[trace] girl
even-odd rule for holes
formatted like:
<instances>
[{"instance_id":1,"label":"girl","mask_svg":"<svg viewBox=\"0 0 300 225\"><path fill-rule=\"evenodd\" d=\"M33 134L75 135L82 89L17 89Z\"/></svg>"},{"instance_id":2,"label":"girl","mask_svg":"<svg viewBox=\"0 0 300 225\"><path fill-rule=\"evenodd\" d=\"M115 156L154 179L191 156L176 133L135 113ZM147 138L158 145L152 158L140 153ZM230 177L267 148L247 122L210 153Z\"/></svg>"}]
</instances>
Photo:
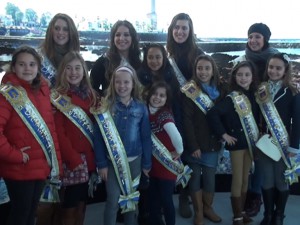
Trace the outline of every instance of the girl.
<instances>
[{"instance_id":1,"label":"girl","mask_svg":"<svg viewBox=\"0 0 300 225\"><path fill-rule=\"evenodd\" d=\"M270 57L267 63L265 79L265 82L260 85L256 95L264 120L264 124L263 125L264 131L272 135L272 139L280 146L281 158L279 161L275 161L262 153L261 160L264 166L263 167L263 176L262 191L265 210L263 219L260 225L282 225L283 223L285 208L289 194L289 185L286 181L287 177L284 176L284 172L292 165L290 160L296 155L300 153L299 147L300 127L300 94L293 95L291 89L287 86L291 75L291 67L289 59L287 55L282 53L278 53ZM288 140L288 142L280 141L282 140Z\"/></svg>"},{"instance_id":2,"label":"girl","mask_svg":"<svg viewBox=\"0 0 300 225\"><path fill-rule=\"evenodd\" d=\"M104 214L104 224L109 225L114 225L116 222L116 217L119 206L118 202L120 201L120 206L124 215L124 221L125 225L135 225L135 210L138 198L137 185L140 177L141 171L147 176L151 168L151 155L152 151L151 134L148 111L144 103L142 103L139 92L140 87L135 70L130 65L121 65L113 72L112 77L107 94L99 111L94 111L98 126L95 126L95 144L96 163L100 177L106 182L107 198Z\"/></svg>"},{"instance_id":3,"label":"girl","mask_svg":"<svg viewBox=\"0 0 300 225\"><path fill-rule=\"evenodd\" d=\"M140 67L141 63L140 56L141 52L140 51L139 40L136 31L134 27L129 21L125 20L118 20L113 26L110 33L110 45L108 50L106 54L104 54L98 58L93 67L90 75L93 88L102 95L104 95L105 91L108 87L113 71L124 61L128 63L136 70Z\"/></svg>"},{"instance_id":4,"label":"girl","mask_svg":"<svg viewBox=\"0 0 300 225\"><path fill-rule=\"evenodd\" d=\"M39 50L43 57L42 70L43 75L50 81L51 87L55 86L56 78L56 74L60 63L64 55L70 51L78 51L79 53L80 47L79 34L73 20L69 15L61 13L57 13L51 20L49 24L46 32L45 39L42 43Z\"/></svg>"},{"instance_id":5,"label":"girl","mask_svg":"<svg viewBox=\"0 0 300 225\"><path fill-rule=\"evenodd\" d=\"M150 225L155 225L160 224L161 218L161 209L163 209L165 221L166 225L175 225L175 209L173 201L173 196L177 175L168 169L168 164L164 164L165 161L158 159L163 154L170 155L170 159L176 162L179 158L183 151L183 145L181 136L175 125L171 109L171 98L170 87L164 82L158 82L153 84L149 91L147 102L150 114L150 120L152 133L161 143L161 147L158 148L159 154L154 154L158 151L153 152L152 162L153 164L150 173L149 198L150 212Z\"/></svg>"},{"instance_id":6,"label":"girl","mask_svg":"<svg viewBox=\"0 0 300 225\"><path fill-rule=\"evenodd\" d=\"M61 148L62 162L67 169L75 173L87 167L89 173L95 171L95 159L93 149L93 132L92 115L89 110L91 106L96 103L96 94L91 85L89 79L88 71L84 60L78 52L71 51L67 53L61 62L58 72L55 88L52 92L52 103L57 109L55 115L55 119L59 141ZM85 206L88 196L88 179L83 182L76 183L73 185L64 186L64 196L62 204L63 214L62 220L65 225L83 225L85 214ZM69 116L72 112L73 116Z\"/></svg>"},{"instance_id":7,"label":"girl","mask_svg":"<svg viewBox=\"0 0 300 225\"><path fill-rule=\"evenodd\" d=\"M1 133L0 138L0 177L3 177L6 184L11 204L11 207L8 224L13 225L34 225L37 206L46 180L48 176L57 181L61 167L60 155L50 99L50 91L47 83L41 74L41 59L38 53L32 48L28 46L22 46L14 52L10 66L10 70L5 75L2 81L3 83L0 88L0 129Z\"/></svg>"},{"instance_id":8,"label":"girl","mask_svg":"<svg viewBox=\"0 0 300 225\"><path fill-rule=\"evenodd\" d=\"M232 168L231 201L232 208L234 216L233 221L233 225L241 225L252 221L243 211L244 204L246 199L246 195L248 184L248 176L252 162L253 150L259 134L256 121L258 118L258 107L255 101L254 92L256 89L256 78L254 65L249 61L243 61L234 67L231 74L230 87L231 93L211 108L207 113L207 117L213 131L218 138L223 138L226 143L225 147L230 151L230 155Z\"/></svg>"},{"instance_id":9,"label":"girl","mask_svg":"<svg viewBox=\"0 0 300 225\"><path fill-rule=\"evenodd\" d=\"M188 79L189 81L192 76L193 70L194 62L197 56L205 53L197 45L196 40L196 36L194 32L193 22L189 15L185 13L180 13L175 15L172 20L168 29L166 49L169 54L169 58L176 74L176 77L181 87ZM187 218L191 217L192 213L191 209L189 205L188 190L187 188L179 190L179 212L182 217ZM177 125L180 131L182 131L182 112L180 112L180 116L176 119ZM181 97L176 100L181 104ZM185 139L185 136L181 133L183 138Z\"/></svg>"},{"instance_id":10,"label":"girl","mask_svg":"<svg viewBox=\"0 0 300 225\"><path fill-rule=\"evenodd\" d=\"M186 146L183 157L193 171L189 184L189 188L195 213L194 224L203 224L203 215L213 222L221 222L221 218L215 213L212 207L215 188L215 174L218 161L218 155L222 145L220 139L213 135L206 117L207 111L211 108L213 104L224 97L226 90L225 86L220 81L219 74L216 63L211 56L205 55L201 55L196 58L192 80L183 87L184 92L186 95L183 99L183 129L186 136ZM194 87L195 95L197 90L199 102L189 95ZM206 97L207 107L201 107L201 105L204 101ZM202 192L200 185L203 180L203 190Z\"/></svg>"}]
</instances>

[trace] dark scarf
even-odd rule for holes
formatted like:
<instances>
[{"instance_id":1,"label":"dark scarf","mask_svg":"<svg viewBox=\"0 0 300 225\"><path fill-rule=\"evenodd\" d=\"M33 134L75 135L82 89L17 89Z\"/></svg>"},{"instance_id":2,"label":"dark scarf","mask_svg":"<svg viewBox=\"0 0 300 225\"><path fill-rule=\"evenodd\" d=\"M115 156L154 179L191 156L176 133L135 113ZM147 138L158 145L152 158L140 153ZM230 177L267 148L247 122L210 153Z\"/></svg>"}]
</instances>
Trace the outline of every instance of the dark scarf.
<instances>
[{"instance_id":1,"label":"dark scarf","mask_svg":"<svg viewBox=\"0 0 300 225\"><path fill-rule=\"evenodd\" d=\"M262 51L258 52L251 51L248 47L247 47L245 51L246 55L246 58L254 63L262 61L267 62L268 58L272 55L279 52L278 51L278 50L274 48L270 47Z\"/></svg>"},{"instance_id":2,"label":"dark scarf","mask_svg":"<svg viewBox=\"0 0 300 225\"><path fill-rule=\"evenodd\" d=\"M55 68L57 69L65 54L69 51L66 47L67 46L63 46L55 45L54 50L55 48L55 53L53 61L54 65Z\"/></svg>"},{"instance_id":3,"label":"dark scarf","mask_svg":"<svg viewBox=\"0 0 300 225\"><path fill-rule=\"evenodd\" d=\"M81 85L78 87L79 86L75 86L71 85L70 87L70 91L71 93L76 95L80 97L81 99L85 100L88 96L87 88L86 88Z\"/></svg>"}]
</instances>

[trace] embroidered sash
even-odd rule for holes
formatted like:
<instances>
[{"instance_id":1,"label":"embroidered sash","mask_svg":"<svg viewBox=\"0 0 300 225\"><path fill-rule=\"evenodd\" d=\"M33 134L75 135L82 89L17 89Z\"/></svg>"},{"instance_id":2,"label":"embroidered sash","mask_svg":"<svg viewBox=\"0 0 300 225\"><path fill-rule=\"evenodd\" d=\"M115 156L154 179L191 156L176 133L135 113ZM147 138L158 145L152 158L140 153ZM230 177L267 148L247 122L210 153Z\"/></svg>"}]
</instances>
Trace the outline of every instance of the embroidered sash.
<instances>
[{"instance_id":1,"label":"embroidered sash","mask_svg":"<svg viewBox=\"0 0 300 225\"><path fill-rule=\"evenodd\" d=\"M87 114L79 107L71 103L71 99L68 96L62 95L56 91L53 90L51 93L51 101L54 106L59 110L77 127L78 127L91 144L93 147L93 126L92 122Z\"/></svg>"},{"instance_id":2,"label":"embroidered sash","mask_svg":"<svg viewBox=\"0 0 300 225\"><path fill-rule=\"evenodd\" d=\"M94 108L91 111L95 117L100 129L104 139L111 160L115 171L122 194L120 196L119 200L119 204L121 208L123 213L135 210L139 199L139 193L137 189L139 182L140 176L137 177L132 181L129 165L127 158L126 152L123 145L122 141L115 126L114 122L109 111L105 112L97 112Z\"/></svg>"},{"instance_id":3,"label":"embroidered sash","mask_svg":"<svg viewBox=\"0 0 300 225\"><path fill-rule=\"evenodd\" d=\"M152 133L151 137L152 141L152 145L153 149L152 153L155 158L168 170L172 173L177 176L176 185L180 184L184 187L186 186L190 178L190 173L193 171L186 165L185 167L184 165L180 160L176 161L173 160L171 155L170 153L157 137Z\"/></svg>"},{"instance_id":4,"label":"embroidered sash","mask_svg":"<svg viewBox=\"0 0 300 225\"><path fill-rule=\"evenodd\" d=\"M238 114L245 134L248 145L249 151L251 158L252 160L253 158L253 148L259 137L259 130L257 126L256 122L253 116L251 108L251 103L250 103L248 98L243 94L233 91L233 92L229 94L234 104L235 110Z\"/></svg>"},{"instance_id":5,"label":"embroidered sash","mask_svg":"<svg viewBox=\"0 0 300 225\"><path fill-rule=\"evenodd\" d=\"M11 85L1 85L0 90L1 94L7 99L17 113L38 142L40 145L43 151L48 163L51 168L50 178L49 183L57 189L51 192L49 189L48 193L43 200L48 201L55 202L59 201L57 190L60 188L61 182L58 178L59 176L59 167L54 144L52 137L47 125L38 111L27 96L26 91L21 87L15 87Z\"/></svg>"},{"instance_id":6,"label":"embroidered sash","mask_svg":"<svg viewBox=\"0 0 300 225\"><path fill-rule=\"evenodd\" d=\"M205 114L209 111L208 110L212 108L214 104L212 100L209 97L209 96L199 89L196 84L195 81L192 80L190 81L181 87L181 91L197 105L204 114Z\"/></svg>"},{"instance_id":7,"label":"embroidered sash","mask_svg":"<svg viewBox=\"0 0 300 225\"><path fill-rule=\"evenodd\" d=\"M297 174L299 171L300 158L295 159L291 159L287 156L288 152L287 150L289 146L289 137L288 133L274 104L271 96L268 83L264 82L259 86L257 93L256 91L255 96L256 94L256 100L259 105L264 118L267 124L267 126L271 133L273 139L280 151L282 158L284 162L288 168L285 173L285 176L288 183L291 184L298 181Z\"/></svg>"},{"instance_id":8,"label":"embroidered sash","mask_svg":"<svg viewBox=\"0 0 300 225\"><path fill-rule=\"evenodd\" d=\"M41 71L44 77L50 81L51 82L51 86L54 86L56 80L55 78L57 70L56 69L51 62L46 56L43 56L43 67L42 65Z\"/></svg>"},{"instance_id":9,"label":"embroidered sash","mask_svg":"<svg viewBox=\"0 0 300 225\"><path fill-rule=\"evenodd\" d=\"M180 87L182 87L186 82L186 80L184 76L178 67L173 57L168 57L170 63L174 70L175 74L176 77L179 83Z\"/></svg>"}]
</instances>

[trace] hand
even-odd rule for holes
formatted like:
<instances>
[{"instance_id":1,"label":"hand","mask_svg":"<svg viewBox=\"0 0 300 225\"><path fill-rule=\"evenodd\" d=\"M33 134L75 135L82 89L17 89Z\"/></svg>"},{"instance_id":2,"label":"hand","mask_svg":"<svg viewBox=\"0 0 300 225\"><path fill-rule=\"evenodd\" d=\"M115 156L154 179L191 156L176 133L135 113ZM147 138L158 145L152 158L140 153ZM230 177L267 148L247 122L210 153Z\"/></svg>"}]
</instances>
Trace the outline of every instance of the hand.
<instances>
[{"instance_id":1,"label":"hand","mask_svg":"<svg viewBox=\"0 0 300 225\"><path fill-rule=\"evenodd\" d=\"M237 139L231 136L226 133L222 135L222 137L226 142L227 144L231 146L232 146L233 144L234 146L237 141Z\"/></svg>"},{"instance_id":2,"label":"hand","mask_svg":"<svg viewBox=\"0 0 300 225\"><path fill-rule=\"evenodd\" d=\"M103 181L107 181L108 170L107 166L106 168L99 169L98 172L99 175Z\"/></svg>"},{"instance_id":3,"label":"hand","mask_svg":"<svg viewBox=\"0 0 300 225\"><path fill-rule=\"evenodd\" d=\"M200 159L201 157L201 151L202 150L198 149L196 150L192 153L192 156L197 159Z\"/></svg>"},{"instance_id":4,"label":"hand","mask_svg":"<svg viewBox=\"0 0 300 225\"><path fill-rule=\"evenodd\" d=\"M181 154L179 154L175 151L174 151L172 152L171 153L172 159L176 161L177 160L180 158Z\"/></svg>"},{"instance_id":5,"label":"hand","mask_svg":"<svg viewBox=\"0 0 300 225\"><path fill-rule=\"evenodd\" d=\"M149 175L150 169L143 169L143 174L144 172L145 176L149 177Z\"/></svg>"},{"instance_id":6,"label":"hand","mask_svg":"<svg viewBox=\"0 0 300 225\"><path fill-rule=\"evenodd\" d=\"M23 163L26 164L29 160L29 155L26 153L24 152L32 147L29 146L27 146L20 149L20 150L22 154L23 158Z\"/></svg>"}]
</instances>

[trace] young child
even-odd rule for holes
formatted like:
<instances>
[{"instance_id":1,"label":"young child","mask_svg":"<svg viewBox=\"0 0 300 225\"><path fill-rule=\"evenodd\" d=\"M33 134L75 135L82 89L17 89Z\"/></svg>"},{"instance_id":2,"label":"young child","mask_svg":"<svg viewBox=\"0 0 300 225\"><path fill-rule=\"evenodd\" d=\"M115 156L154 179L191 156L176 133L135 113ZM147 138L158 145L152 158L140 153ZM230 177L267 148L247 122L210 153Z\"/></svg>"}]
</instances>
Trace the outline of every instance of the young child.
<instances>
[{"instance_id":1,"label":"young child","mask_svg":"<svg viewBox=\"0 0 300 225\"><path fill-rule=\"evenodd\" d=\"M155 82L149 90L147 101L148 107L149 109L153 143L157 146L153 151L152 164L152 168L150 172L149 199L149 206L150 216L149 214L150 225L156 225L160 223L161 219L161 209L163 209L165 221L165 225L175 225L175 209L173 201L173 196L177 175L176 171L172 171L172 165L178 168L178 169L183 168L183 164L178 160L183 151L183 145L181 136L175 124L172 112L171 111L171 93L170 88L167 83L162 81L158 82Z\"/></svg>"},{"instance_id":2,"label":"young child","mask_svg":"<svg viewBox=\"0 0 300 225\"><path fill-rule=\"evenodd\" d=\"M93 117L89 108L97 102L96 93L93 89L90 83L88 71L84 60L79 52L71 51L64 56L59 67L55 87L52 91L51 96L52 104L56 107L55 120L61 152L62 160L65 168L75 174L83 169L91 173L96 170L95 163L95 158L93 148ZM63 214L62 219L64 225L83 225L85 214L85 207L88 196L88 179L83 179L83 182L75 179L65 185L63 181L64 190L62 204ZM71 182L76 184L70 185Z\"/></svg>"},{"instance_id":3,"label":"young child","mask_svg":"<svg viewBox=\"0 0 300 225\"><path fill-rule=\"evenodd\" d=\"M142 171L147 177L151 167L151 157L152 151L151 132L148 111L146 106L141 100L140 93L140 87L135 70L130 65L120 65L113 73L106 97L103 101L99 110L94 109L94 113L98 126L95 126L95 143L94 143L96 158L96 165L101 179L106 182L107 198L104 214L104 225L112 225L116 224L117 211L120 206L124 215L124 225L136 225L135 217L136 205L138 201L138 194L137 187Z\"/></svg>"},{"instance_id":4,"label":"young child","mask_svg":"<svg viewBox=\"0 0 300 225\"><path fill-rule=\"evenodd\" d=\"M282 157L277 161L270 158L265 154L261 154L261 161L263 164L263 178L262 189L265 212L264 217L260 224L263 225L282 225L283 223L285 208L289 194L289 184L296 182L290 176L289 171L285 177L285 172L296 164L292 161L300 152L299 148L300 126L300 94L293 95L292 91L288 86L291 74L291 67L289 57L283 53L279 53L270 57L267 63L266 69L265 80L259 87L256 95L264 120L263 126L264 132L270 134L278 147ZM299 156L297 162L299 166Z\"/></svg>"},{"instance_id":5,"label":"young child","mask_svg":"<svg viewBox=\"0 0 300 225\"><path fill-rule=\"evenodd\" d=\"M221 218L215 213L212 207L215 188L215 175L218 162L219 153L222 147L221 139L213 135L209 124L206 117L208 111L216 102L224 97L226 92L225 84L221 84L218 69L216 64L212 57L208 55L201 55L196 58L194 68L192 80L187 83L182 89L185 95L182 100L183 116L183 129L186 138L185 149L183 157L193 171L189 184L190 195L191 195L195 215L194 222L196 224L203 224L203 215L213 222L221 222Z\"/></svg>"},{"instance_id":6,"label":"young child","mask_svg":"<svg viewBox=\"0 0 300 225\"><path fill-rule=\"evenodd\" d=\"M248 178L253 158L253 150L259 135L257 124L259 113L258 107L255 101L254 92L256 89L256 78L254 65L249 61L242 61L233 68L231 75L230 88L231 93L228 95L221 101L216 104L208 111L207 116L213 132L220 138L224 139L226 143L226 149L230 150L230 154L232 169L231 200L232 209L234 215L233 220L233 225L241 225L253 221L243 211L246 198L246 194L248 186Z\"/></svg>"},{"instance_id":7,"label":"young child","mask_svg":"<svg viewBox=\"0 0 300 225\"><path fill-rule=\"evenodd\" d=\"M61 165L59 147L58 142L50 99L50 92L48 84L41 74L41 59L38 53L32 47L26 46L20 46L13 54L10 69L3 78L0 88L0 128L1 132L0 139L0 177L3 177L6 184L11 204L11 207L8 224L15 225L34 225L37 206L47 178L50 175L52 182L58 182Z\"/></svg>"}]
</instances>

